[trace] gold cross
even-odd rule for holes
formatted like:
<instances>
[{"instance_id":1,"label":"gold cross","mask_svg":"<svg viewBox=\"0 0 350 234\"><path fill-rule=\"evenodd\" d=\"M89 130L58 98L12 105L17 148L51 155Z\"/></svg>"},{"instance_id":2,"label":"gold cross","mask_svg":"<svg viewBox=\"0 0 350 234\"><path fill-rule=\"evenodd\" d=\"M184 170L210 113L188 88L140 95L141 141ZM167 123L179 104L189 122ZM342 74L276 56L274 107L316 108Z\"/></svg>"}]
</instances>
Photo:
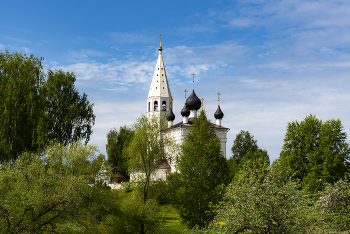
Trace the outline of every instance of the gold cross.
<instances>
[{"instance_id":1,"label":"gold cross","mask_svg":"<svg viewBox=\"0 0 350 234\"><path fill-rule=\"evenodd\" d=\"M193 75L193 91L194 89L194 76L197 75L193 73L190 75Z\"/></svg>"},{"instance_id":2,"label":"gold cross","mask_svg":"<svg viewBox=\"0 0 350 234\"><path fill-rule=\"evenodd\" d=\"M204 99L204 98L200 99L202 100L202 109L203 111Z\"/></svg>"},{"instance_id":3,"label":"gold cross","mask_svg":"<svg viewBox=\"0 0 350 234\"><path fill-rule=\"evenodd\" d=\"M160 33L160 48L161 46L161 37L162 35Z\"/></svg>"},{"instance_id":4,"label":"gold cross","mask_svg":"<svg viewBox=\"0 0 350 234\"><path fill-rule=\"evenodd\" d=\"M186 93L189 92L185 89L184 93L185 91L185 104L186 102Z\"/></svg>"},{"instance_id":5,"label":"gold cross","mask_svg":"<svg viewBox=\"0 0 350 234\"><path fill-rule=\"evenodd\" d=\"M220 92L216 93L218 94L218 105L221 105L219 104L220 100L220 97L221 93Z\"/></svg>"}]
</instances>

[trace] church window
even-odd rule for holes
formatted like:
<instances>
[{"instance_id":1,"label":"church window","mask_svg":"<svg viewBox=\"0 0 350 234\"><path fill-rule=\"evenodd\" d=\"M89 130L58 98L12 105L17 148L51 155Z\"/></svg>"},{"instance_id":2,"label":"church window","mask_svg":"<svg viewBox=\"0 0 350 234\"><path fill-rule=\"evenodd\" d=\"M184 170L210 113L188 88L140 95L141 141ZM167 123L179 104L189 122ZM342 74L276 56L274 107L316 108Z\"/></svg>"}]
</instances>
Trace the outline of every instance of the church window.
<instances>
[{"instance_id":1,"label":"church window","mask_svg":"<svg viewBox=\"0 0 350 234\"><path fill-rule=\"evenodd\" d=\"M166 101L163 101L162 104L162 111L166 111ZM163 88L164 88L164 87L163 86Z\"/></svg>"},{"instance_id":2,"label":"church window","mask_svg":"<svg viewBox=\"0 0 350 234\"><path fill-rule=\"evenodd\" d=\"M158 74L157 75L158 77Z\"/></svg>"},{"instance_id":3,"label":"church window","mask_svg":"<svg viewBox=\"0 0 350 234\"><path fill-rule=\"evenodd\" d=\"M161 75L164 76L164 74Z\"/></svg>"},{"instance_id":4,"label":"church window","mask_svg":"<svg viewBox=\"0 0 350 234\"><path fill-rule=\"evenodd\" d=\"M157 111L158 109L158 102L156 101L154 101L154 111Z\"/></svg>"},{"instance_id":5,"label":"church window","mask_svg":"<svg viewBox=\"0 0 350 234\"><path fill-rule=\"evenodd\" d=\"M158 69L159 71L159 68Z\"/></svg>"},{"instance_id":6,"label":"church window","mask_svg":"<svg viewBox=\"0 0 350 234\"><path fill-rule=\"evenodd\" d=\"M163 68L160 69L163 70Z\"/></svg>"},{"instance_id":7,"label":"church window","mask_svg":"<svg viewBox=\"0 0 350 234\"><path fill-rule=\"evenodd\" d=\"M163 88L164 90L164 87Z\"/></svg>"},{"instance_id":8,"label":"church window","mask_svg":"<svg viewBox=\"0 0 350 234\"><path fill-rule=\"evenodd\" d=\"M148 104L148 112L150 112L150 101Z\"/></svg>"}]
</instances>

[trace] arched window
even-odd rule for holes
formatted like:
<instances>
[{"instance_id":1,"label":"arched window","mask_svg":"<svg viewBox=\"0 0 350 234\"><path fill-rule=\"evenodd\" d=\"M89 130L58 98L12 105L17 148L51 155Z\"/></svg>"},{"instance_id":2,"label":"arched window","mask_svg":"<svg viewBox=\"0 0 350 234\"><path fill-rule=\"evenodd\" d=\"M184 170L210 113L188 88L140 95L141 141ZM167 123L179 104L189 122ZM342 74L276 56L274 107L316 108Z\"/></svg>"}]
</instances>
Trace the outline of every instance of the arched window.
<instances>
[{"instance_id":1,"label":"arched window","mask_svg":"<svg viewBox=\"0 0 350 234\"><path fill-rule=\"evenodd\" d=\"M162 104L162 111L166 111L166 101L163 101Z\"/></svg>"},{"instance_id":2,"label":"arched window","mask_svg":"<svg viewBox=\"0 0 350 234\"><path fill-rule=\"evenodd\" d=\"M148 104L148 112L150 112L150 101Z\"/></svg>"},{"instance_id":3,"label":"arched window","mask_svg":"<svg viewBox=\"0 0 350 234\"><path fill-rule=\"evenodd\" d=\"M154 111L157 111L158 109L158 102L156 101L154 101Z\"/></svg>"}]
</instances>

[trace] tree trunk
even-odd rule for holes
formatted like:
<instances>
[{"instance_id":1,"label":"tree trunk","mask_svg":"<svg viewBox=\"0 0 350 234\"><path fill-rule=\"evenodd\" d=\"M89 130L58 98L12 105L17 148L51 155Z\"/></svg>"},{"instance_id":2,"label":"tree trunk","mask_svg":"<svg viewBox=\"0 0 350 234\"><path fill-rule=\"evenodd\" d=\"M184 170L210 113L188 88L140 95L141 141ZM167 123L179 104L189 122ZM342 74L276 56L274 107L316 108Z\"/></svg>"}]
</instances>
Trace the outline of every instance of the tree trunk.
<instances>
[{"instance_id":1,"label":"tree trunk","mask_svg":"<svg viewBox=\"0 0 350 234\"><path fill-rule=\"evenodd\" d=\"M140 232L141 234L145 234L144 225L143 221L141 221L141 228Z\"/></svg>"}]
</instances>

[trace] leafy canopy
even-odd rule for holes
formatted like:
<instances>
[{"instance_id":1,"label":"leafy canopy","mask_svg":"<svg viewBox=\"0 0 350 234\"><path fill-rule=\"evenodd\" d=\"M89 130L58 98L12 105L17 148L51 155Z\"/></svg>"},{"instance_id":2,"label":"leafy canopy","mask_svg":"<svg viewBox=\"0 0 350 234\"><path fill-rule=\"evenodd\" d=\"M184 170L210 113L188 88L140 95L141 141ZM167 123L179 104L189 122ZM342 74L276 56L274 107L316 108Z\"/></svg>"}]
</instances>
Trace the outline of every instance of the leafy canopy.
<instances>
[{"instance_id":1,"label":"leafy canopy","mask_svg":"<svg viewBox=\"0 0 350 234\"><path fill-rule=\"evenodd\" d=\"M201 227L207 226L214 216L211 211L210 204L216 204L221 198L221 192L222 186L226 184L228 180L227 173L227 163L221 151L220 139L218 137L214 128L206 116L206 112L202 111L194 121L193 127L191 127L185 138L183 146L183 151L178 164L179 171L180 171L178 184L179 200L178 198L179 213L184 222L190 227L197 225Z\"/></svg>"},{"instance_id":2,"label":"leafy canopy","mask_svg":"<svg viewBox=\"0 0 350 234\"><path fill-rule=\"evenodd\" d=\"M350 150L349 145L346 141L347 135L339 119L333 119L323 122L312 115L308 115L302 122L295 121L288 123L287 130L279 160L284 169L289 175L302 180L304 185L311 191L316 192L322 189L322 184L320 180L324 182L333 183L342 178L348 169Z\"/></svg>"}]
</instances>

